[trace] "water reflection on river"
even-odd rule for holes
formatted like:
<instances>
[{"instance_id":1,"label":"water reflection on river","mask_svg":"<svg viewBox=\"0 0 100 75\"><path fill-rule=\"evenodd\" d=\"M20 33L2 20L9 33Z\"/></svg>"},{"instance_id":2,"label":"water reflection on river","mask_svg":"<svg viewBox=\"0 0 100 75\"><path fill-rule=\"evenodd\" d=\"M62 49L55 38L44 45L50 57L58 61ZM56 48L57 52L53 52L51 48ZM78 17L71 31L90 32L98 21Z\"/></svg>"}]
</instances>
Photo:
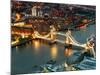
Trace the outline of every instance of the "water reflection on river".
<instances>
[{"instance_id":1,"label":"water reflection on river","mask_svg":"<svg viewBox=\"0 0 100 75\"><path fill-rule=\"evenodd\" d=\"M55 45L51 46L50 50L51 48L50 54L51 52L51 58L54 59L57 57L58 51L57 47L58 46Z\"/></svg>"},{"instance_id":2,"label":"water reflection on river","mask_svg":"<svg viewBox=\"0 0 100 75\"><path fill-rule=\"evenodd\" d=\"M39 40L34 40L36 41L32 41L33 45L34 46L36 51L39 49L40 45L40 44Z\"/></svg>"},{"instance_id":3,"label":"water reflection on river","mask_svg":"<svg viewBox=\"0 0 100 75\"><path fill-rule=\"evenodd\" d=\"M72 49L73 48L66 48L64 52L65 56L71 56L73 52Z\"/></svg>"}]
</instances>

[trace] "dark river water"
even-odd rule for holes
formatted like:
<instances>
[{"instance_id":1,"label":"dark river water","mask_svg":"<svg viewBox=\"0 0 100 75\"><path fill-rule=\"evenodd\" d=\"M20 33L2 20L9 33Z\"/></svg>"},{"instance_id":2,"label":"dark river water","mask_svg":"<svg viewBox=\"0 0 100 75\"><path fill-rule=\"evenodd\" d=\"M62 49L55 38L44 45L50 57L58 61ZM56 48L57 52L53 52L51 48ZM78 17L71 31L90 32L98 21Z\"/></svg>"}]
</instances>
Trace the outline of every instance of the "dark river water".
<instances>
[{"instance_id":1,"label":"dark river water","mask_svg":"<svg viewBox=\"0 0 100 75\"><path fill-rule=\"evenodd\" d=\"M11 69L12 75L17 74L31 73L35 73L34 72L33 66L36 65L43 65L47 63L48 61L52 60L56 60L56 65L58 65L64 63L65 61L69 61L68 57L72 60L76 59L75 58L75 56L79 55L81 52L81 51L73 49L65 49L64 45L59 43L55 44L52 45L48 44L48 41L38 40L33 40L29 42L22 46L18 46L13 48L11 48ZM91 25L86 28L82 29L78 31L72 31L72 35L78 42L82 43L86 43L86 39L93 33L95 34L95 25ZM81 67L82 70L89 69L95 69L96 60L94 58L90 57L86 57L83 59L83 63L84 61L88 61L87 62L83 64L82 62L78 64L77 62L74 66ZM59 40L63 40L64 42L65 38L66 37L61 36L58 36L57 37ZM77 53L76 54L76 55L73 54ZM64 33L66 32L61 32Z\"/></svg>"}]
</instances>

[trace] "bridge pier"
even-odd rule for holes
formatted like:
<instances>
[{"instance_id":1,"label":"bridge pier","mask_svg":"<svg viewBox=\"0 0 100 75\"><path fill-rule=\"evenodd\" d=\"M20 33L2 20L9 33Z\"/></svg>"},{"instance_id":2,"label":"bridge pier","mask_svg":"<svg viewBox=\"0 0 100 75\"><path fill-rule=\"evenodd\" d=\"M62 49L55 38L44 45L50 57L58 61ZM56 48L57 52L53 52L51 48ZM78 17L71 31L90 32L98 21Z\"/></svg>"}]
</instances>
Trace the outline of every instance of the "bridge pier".
<instances>
[{"instance_id":1,"label":"bridge pier","mask_svg":"<svg viewBox=\"0 0 100 75\"><path fill-rule=\"evenodd\" d=\"M52 32L50 36L51 42L54 43L56 42L56 33L54 32Z\"/></svg>"},{"instance_id":2,"label":"bridge pier","mask_svg":"<svg viewBox=\"0 0 100 75\"><path fill-rule=\"evenodd\" d=\"M73 44L71 39L68 37L71 35L71 31L68 30L66 33L65 46L65 48L72 48L72 44Z\"/></svg>"},{"instance_id":3,"label":"bridge pier","mask_svg":"<svg viewBox=\"0 0 100 75\"><path fill-rule=\"evenodd\" d=\"M56 33L57 35L56 30L53 25L52 27L51 25L50 35L51 43L55 43L56 41Z\"/></svg>"},{"instance_id":4,"label":"bridge pier","mask_svg":"<svg viewBox=\"0 0 100 75\"><path fill-rule=\"evenodd\" d=\"M70 39L67 37L65 43L65 48L71 48L72 47L72 43Z\"/></svg>"}]
</instances>

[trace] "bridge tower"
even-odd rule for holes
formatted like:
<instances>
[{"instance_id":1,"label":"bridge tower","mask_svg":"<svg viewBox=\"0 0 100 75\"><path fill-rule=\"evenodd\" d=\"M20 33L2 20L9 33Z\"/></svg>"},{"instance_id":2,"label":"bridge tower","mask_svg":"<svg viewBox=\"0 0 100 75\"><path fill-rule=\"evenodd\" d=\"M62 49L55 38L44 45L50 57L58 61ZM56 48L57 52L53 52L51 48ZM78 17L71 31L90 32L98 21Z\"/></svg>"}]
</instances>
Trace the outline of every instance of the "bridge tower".
<instances>
[{"instance_id":1,"label":"bridge tower","mask_svg":"<svg viewBox=\"0 0 100 75\"><path fill-rule=\"evenodd\" d=\"M94 47L94 43L91 43L91 41L87 41L87 43L85 45L85 49L88 50L92 49Z\"/></svg>"},{"instance_id":2,"label":"bridge tower","mask_svg":"<svg viewBox=\"0 0 100 75\"><path fill-rule=\"evenodd\" d=\"M36 38L35 34L35 30L32 35L32 38L35 39Z\"/></svg>"},{"instance_id":3,"label":"bridge tower","mask_svg":"<svg viewBox=\"0 0 100 75\"><path fill-rule=\"evenodd\" d=\"M56 40L56 30L54 26L49 27L51 28L50 33L50 38L52 42L55 42Z\"/></svg>"},{"instance_id":4,"label":"bridge tower","mask_svg":"<svg viewBox=\"0 0 100 75\"><path fill-rule=\"evenodd\" d=\"M71 33L71 31L69 29L66 33L66 38L65 43L69 45L72 45L72 41L70 37Z\"/></svg>"},{"instance_id":5,"label":"bridge tower","mask_svg":"<svg viewBox=\"0 0 100 75\"><path fill-rule=\"evenodd\" d=\"M94 58L96 58L96 54L94 48L94 43L92 42L91 44L91 41L87 41L86 45L85 46L86 51L89 52L90 52L91 56L92 54Z\"/></svg>"}]
</instances>

